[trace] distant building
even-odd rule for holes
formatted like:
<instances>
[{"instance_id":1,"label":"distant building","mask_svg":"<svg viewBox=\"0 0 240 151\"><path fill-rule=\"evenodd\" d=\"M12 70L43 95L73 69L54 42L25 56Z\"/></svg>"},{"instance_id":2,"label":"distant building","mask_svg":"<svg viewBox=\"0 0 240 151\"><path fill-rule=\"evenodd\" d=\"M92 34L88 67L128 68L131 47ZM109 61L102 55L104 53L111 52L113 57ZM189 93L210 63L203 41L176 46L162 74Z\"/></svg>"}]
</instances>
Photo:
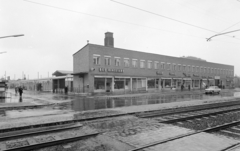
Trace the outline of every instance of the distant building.
<instances>
[{"instance_id":1,"label":"distant building","mask_svg":"<svg viewBox=\"0 0 240 151\"><path fill-rule=\"evenodd\" d=\"M216 85L227 88L231 86L233 82L234 68L235 66L208 62L202 59L194 57L187 58L185 57L174 57L123 49L114 47L114 42L113 33L107 32L105 34L104 45L88 44L75 53L73 55L73 89L81 90L79 92L102 93L129 93L146 91L147 92L158 91L162 89L181 89L182 84L186 90L189 86L192 89L200 89L206 86L212 85Z\"/></svg>"}]
</instances>

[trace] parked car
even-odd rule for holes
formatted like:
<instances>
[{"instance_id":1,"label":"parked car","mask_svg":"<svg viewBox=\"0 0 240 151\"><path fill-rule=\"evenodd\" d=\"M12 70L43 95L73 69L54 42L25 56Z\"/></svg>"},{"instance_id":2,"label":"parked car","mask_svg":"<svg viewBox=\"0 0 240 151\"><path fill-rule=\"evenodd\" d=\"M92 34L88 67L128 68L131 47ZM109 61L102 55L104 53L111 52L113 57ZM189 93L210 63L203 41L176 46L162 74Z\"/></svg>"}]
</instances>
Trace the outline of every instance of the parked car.
<instances>
[{"instance_id":1,"label":"parked car","mask_svg":"<svg viewBox=\"0 0 240 151\"><path fill-rule=\"evenodd\" d=\"M211 93L211 94L218 93L219 94L221 90L222 89L218 88L218 86L212 86L208 87L206 90L205 88L205 92L206 94Z\"/></svg>"}]
</instances>

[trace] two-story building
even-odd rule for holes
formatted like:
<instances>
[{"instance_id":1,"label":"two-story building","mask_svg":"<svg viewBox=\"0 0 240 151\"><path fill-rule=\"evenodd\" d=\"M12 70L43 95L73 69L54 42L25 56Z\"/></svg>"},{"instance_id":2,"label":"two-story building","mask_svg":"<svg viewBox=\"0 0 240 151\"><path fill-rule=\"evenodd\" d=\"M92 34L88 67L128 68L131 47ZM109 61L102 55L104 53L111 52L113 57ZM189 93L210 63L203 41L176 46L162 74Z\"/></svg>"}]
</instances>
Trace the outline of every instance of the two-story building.
<instances>
[{"instance_id":1,"label":"two-story building","mask_svg":"<svg viewBox=\"0 0 240 151\"><path fill-rule=\"evenodd\" d=\"M232 85L234 72L234 66L209 62L201 60L196 60L180 57L175 57L129 50L114 47L114 42L113 33L107 32L105 34L104 45L88 44L75 53L73 55L73 85L74 89L78 89L84 92L95 93L103 92L126 93L134 91L158 91L162 89L182 89L180 88L189 89L199 89L207 87L205 86L215 85L227 88Z\"/></svg>"}]
</instances>

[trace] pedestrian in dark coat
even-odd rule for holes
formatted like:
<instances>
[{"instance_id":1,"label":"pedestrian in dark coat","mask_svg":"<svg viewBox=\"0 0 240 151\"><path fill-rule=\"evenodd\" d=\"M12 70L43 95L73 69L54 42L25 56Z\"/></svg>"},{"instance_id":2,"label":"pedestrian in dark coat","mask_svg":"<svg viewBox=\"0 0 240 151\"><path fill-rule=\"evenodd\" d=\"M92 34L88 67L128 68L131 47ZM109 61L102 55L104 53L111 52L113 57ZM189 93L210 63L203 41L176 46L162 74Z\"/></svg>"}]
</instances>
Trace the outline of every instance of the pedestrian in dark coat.
<instances>
[{"instance_id":1,"label":"pedestrian in dark coat","mask_svg":"<svg viewBox=\"0 0 240 151\"><path fill-rule=\"evenodd\" d=\"M20 97L22 97L23 90L22 87L19 87L19 91L18 89Z\"/></svg>"}]
</instances>

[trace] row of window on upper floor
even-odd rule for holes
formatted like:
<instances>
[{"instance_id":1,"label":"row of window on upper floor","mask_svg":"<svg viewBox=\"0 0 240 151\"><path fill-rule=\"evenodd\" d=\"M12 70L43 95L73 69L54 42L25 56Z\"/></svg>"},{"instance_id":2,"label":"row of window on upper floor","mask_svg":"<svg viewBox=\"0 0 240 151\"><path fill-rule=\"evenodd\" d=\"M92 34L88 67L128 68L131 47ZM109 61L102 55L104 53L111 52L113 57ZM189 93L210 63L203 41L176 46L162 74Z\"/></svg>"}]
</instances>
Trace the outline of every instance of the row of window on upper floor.
<instances>
[{"instance_id":1,"label":"row of window on upper floor","mask_svg":"<svg viewBox=\"0 0 240 151\"><path fill-rule=\"evenodd\" d=\"M206 73L220 74L231 75L233 76L234 72L233 70L222 69L216 68L206 67L198 66L194 66L182 64L168 63L156 61L152 61L150 60L144 61L146 60L131 59L131 67L136 68L145 68L147 67L149 69L163 69L173 71L193 72ZM101 65L101 55L95 54L93 56L93 64L96 65ZM111 66L111 56L104 56L104 65L107 66ZM119 57L114 57L114 65L117 66L121 66L121 58ZM130 59L128 58L123 58L123 66L126 67L130 67Z\"/></svg>"}]
</instances>

